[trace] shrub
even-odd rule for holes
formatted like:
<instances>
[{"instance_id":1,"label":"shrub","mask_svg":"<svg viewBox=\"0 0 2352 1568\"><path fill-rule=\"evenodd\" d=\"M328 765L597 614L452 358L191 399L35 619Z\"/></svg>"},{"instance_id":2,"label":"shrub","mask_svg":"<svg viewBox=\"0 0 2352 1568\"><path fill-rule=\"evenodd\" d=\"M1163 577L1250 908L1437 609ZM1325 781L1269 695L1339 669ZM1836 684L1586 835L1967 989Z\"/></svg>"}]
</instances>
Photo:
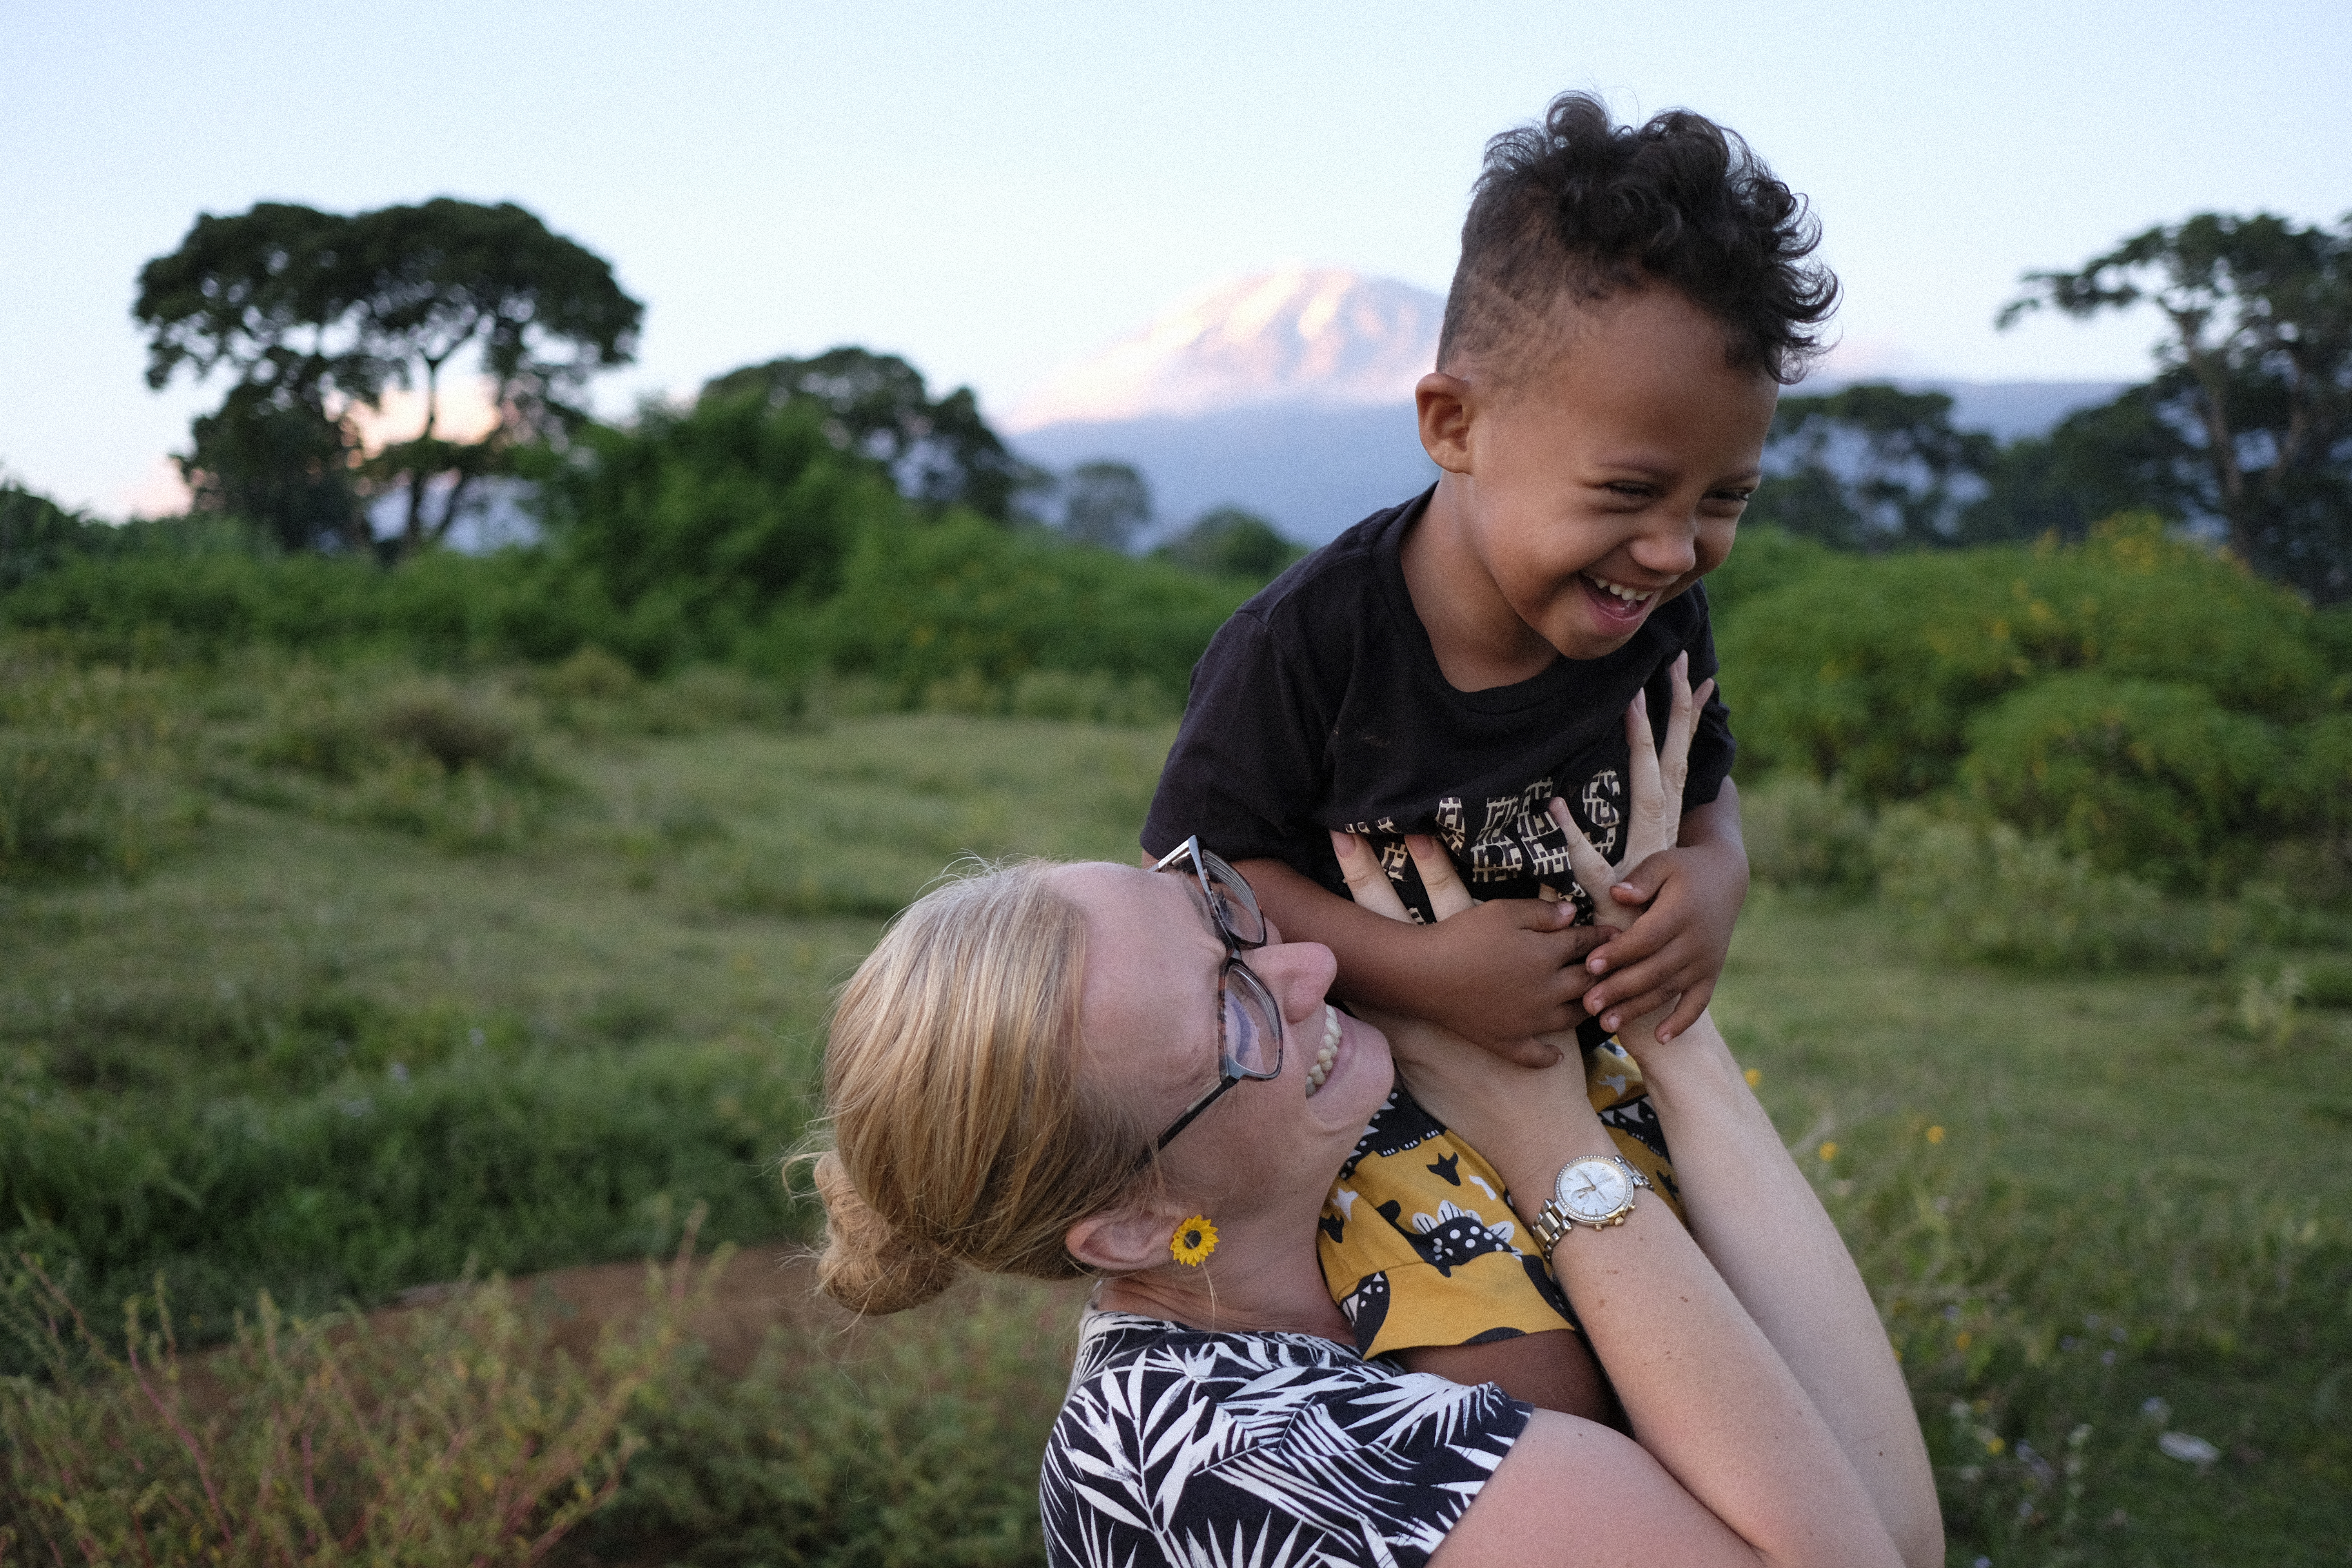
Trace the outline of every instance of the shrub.
<instances>
[{"instance_id":1,"label":"shrub","mask_svg":"<svg viewBox=\"0 0 2352 1568\"><path fill-rule=\"evenodd\" d=\"M1873 847L1883 895L1909 918L1930 945L1950 957L2047 967L2124 968L2140 966L2213 967L2225 953L2197 921L2168 908L2155 888L2133 877L2106 873L2048 839L2032 838L2003 822L1989 826L1939 819L1916 807L1890 810L1882 817Z\"/></svg>"},{"instance_id":2,"label":"shrub","mask_svg":"<svg viewBox=\"0 0 2352 1568\"><path fill-rule=\"evenodd\" d=\"M415 833L450 848L510 847L530 834L567 782L541 762L530 742L531 716L492 686L432 678L383 679L370 672L339 674L299 667L285 672L266 699L267 718L247 755L276 776L255 780L226 772L216 775L234 792L272 805L297 805L322 816Z\"/></svg>"},{"instance_id":3,"label":"shrub","mask_svg":"<svg viewBox=\"0 0 2352 1568\"><path fill-rule=\"evenodd\" d=\"M950 519L935 525L879 528L867 531L848 563L842 592L817 616L814 641L819 654L835 670L877 677L913 707L935 683L970 679L985 688L1005 689L1032 670L1100 671L1116 679L1148 676L1170 692L1186 689L1191 669L1219 625L1247 595L1246 584L1202 577L1178 567L1012 532L972 519Z\"/></svg>"},{"instance_id":4,"label":"shrub","mask_svg":"<svg viewBox=\"0 0 2352 1568\"><path fill-rule=\"evenodd\" d=\"M72 668L19 646L0 644L0 879L37 871L100 870L128 877L143 869L159 851L186 836L201 818L201 804L184 785L194 735L171 682L162 675Z\"/></svg>"},{"instance_id":5,"label":"shrub","mask_svg":"<svg viewBox=\"0 0 2352 1568\"><path fill-rule=\"evenodd\" d=\"M611 646L645 671L732 656L778 615L799 615L838 586L844 562L861 530L885 523L903 509L878 465L835 445L824 409L802 401L772 407L763 393L705 398L686 413L648 405L628 430L591 426L570 452L541 462L540 504L556 548L558 567L616 609Z\"/></svg>"},{"instance_id":6,"label":"shrub","mask_svg":"<svg viewBox=\"0 0 2352 1568\"><path fill-rule=\"evenodd\" d=\"M626 1336L608 1331L585 1365L550 1348L547 1318L520 1310L502 1283L466 1288L388 1332L351 1318L288 1319L265 1293L226 1350L184 1363L164 1294L128 1302L121 1360L65 1290L28 1259L7 1280L9 1325L43 1363L47 1378L0 1378L0 1548L12 1538L50 1560L275 1568L341 1563L521 1564L537 1563L616 1489L638 1440L621 1425L632 1399L673 1363L687 1300L688 1252L683 1248L650 1312Z\"/></svg>"},{"instance_id":7,"label":"shrub","mask_svg":"<svg viewBox=\"0 0 2352 1568\"><path fill-rule=\"evenodd\" d=\"M1967 726L1969 752L1962 771L1967 783L2004 818L2032 832L2053 837L2068 850L2112 871L2134 871L2179 888L2230 879L2254 863L2261 840L2284 829L2262 808L2285 770L2285 749L2277 727L2254 715L2227 710L2200 685L2119 679L2102 672L2082 671L2051 676L2000 698L1974 715Z\"/></svg>"},{"instance_id":8,"label":"shrub","mask_svg":"<svg viewBox=\"0 0 2352 1568\"><path fill-rule=\"evenodd\" d=\"M1740 795L1742 824L1751 871L1756 878L1785 887L1821 886L1857 892L1869 890L1876 876L1872 849L1874 823L1867 810L1851 800L1838 788L1798 773L1778 775Z\"/></svg>"},{"instance_id":9,"label":"shrub","mask_svg":"<svg viewBox=\"0 0 2352 1568\"><path fill-rule=\"evenodd\" d=\"M647 1442L611 1509L595 1521L590 1537L619 1560L640 1560L645 1542L692 1542L677 1561L716 1568L788 1563L820 1566L915 1563L979 1568L1036 1563L1045 1555L1035 1498L1039 1460L1067 1377L1071 1296L1002 1279L969 1283L935 1310L857 1329L828 1354L812 1352L805 1341L772 1331L748 1376L724 1379L707 1371L653 1393L644 1427Z\"/></svg>"},{"instance_id":10,"label":"shrub","mask_svg":"<svg viewBox=\"0 0 2352 1568\"><path fill-rule=\"evenodd\" d=\"M2328 659L2314 635L2313 616L2300 601L2197 545L2167 538L2151 520L2117 519L2082 546L2000 547L1876 558L1826 556L1791 582L1736 603L1720 637L1724 667L1734 676L1744 757L1765 769L1793 768L1843 780L1863 801L1879 802L1916 796L1953 783L1967 752L1970 720L2000 699L2057 673L2089 668L2115 679L2200 685L2219 708L2282 723L2307 722L2333 700Z\"/></svg>"}]
</instances>

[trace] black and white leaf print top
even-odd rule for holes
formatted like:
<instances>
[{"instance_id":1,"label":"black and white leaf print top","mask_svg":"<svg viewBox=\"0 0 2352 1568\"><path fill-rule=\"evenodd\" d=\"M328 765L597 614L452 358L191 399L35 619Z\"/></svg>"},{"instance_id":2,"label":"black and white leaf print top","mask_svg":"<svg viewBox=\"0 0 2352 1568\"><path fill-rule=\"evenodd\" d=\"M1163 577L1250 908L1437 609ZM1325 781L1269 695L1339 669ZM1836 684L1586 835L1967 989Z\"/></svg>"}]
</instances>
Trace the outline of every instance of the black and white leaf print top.
<instances>
[{"instance_id":1,"label":"black and white leaf print top","mask_svg":"<svg viewBox=\"0 0 2352 1568\"><path fill-rule=\"evenodd\" d=\"M1532 1410L1492 1384L1471 1387L1363 1360L1343 1345L1308 1334L1210 1332L1124 1313L1088 1314L1068 1395L1046 1447L1039 1490L1049 1562L1060 1568L1355 1566L1419 1568L1444 1538L1530 1420Z\"/></svg>"}]
</instances>

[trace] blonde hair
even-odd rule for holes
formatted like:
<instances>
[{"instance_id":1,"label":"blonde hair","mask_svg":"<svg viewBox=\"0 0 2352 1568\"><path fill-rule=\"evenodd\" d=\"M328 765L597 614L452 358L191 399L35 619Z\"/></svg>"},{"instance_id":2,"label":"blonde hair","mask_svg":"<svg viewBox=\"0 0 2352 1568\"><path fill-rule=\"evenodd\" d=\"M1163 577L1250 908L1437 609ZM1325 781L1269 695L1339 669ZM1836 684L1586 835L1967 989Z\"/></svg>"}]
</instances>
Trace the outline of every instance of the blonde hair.
<instances>
[{"instance_id":1,"label":"blonde hair","mask_svg":"<svg viewBox=\"0 0 2352 1568\"><path fill-rule=\"evenodd\" d=\"M859 1313L897 1312L931 1299L952 1283L961 1267L1058 1280L1088 1272L1063 1245L1069 1226L1113 1205L1139 1184L1138 1156L1149 1137L1125 1108L1084 1082L1079 1005L1086 954L1083 914L1052 882L1053 863L1027 861L986 868L940 885L903 912L845 987L830 1027L824 1078L834 1146L816 1159L814 1179L828 1216L818 1280L826 1293Z\"/></svg>"}]
</instances>

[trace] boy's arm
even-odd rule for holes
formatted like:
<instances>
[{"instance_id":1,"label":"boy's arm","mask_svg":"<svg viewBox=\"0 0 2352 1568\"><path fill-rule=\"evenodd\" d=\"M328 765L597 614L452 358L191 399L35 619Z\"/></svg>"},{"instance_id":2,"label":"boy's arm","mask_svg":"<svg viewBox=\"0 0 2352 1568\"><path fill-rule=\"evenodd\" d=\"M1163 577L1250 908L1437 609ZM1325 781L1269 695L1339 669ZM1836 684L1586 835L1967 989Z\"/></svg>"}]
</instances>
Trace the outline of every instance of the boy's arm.
<instances>
[{"instance_id":1,"label":"boy's arm","mask_svg":"<svg viewBox=\"0 0 2352 1568\"><path fill-rule=\"evenodd\" d=\"M1614 901L1628 907L1648 906L1630 927L1585 960L1590 973L1609 976L1586 993L1582 1005L1614 1033L1623 1024L1674 1003L1674 1010L1655 1032L1664 1042L1695 1023L1706 1006L1727 958L1734 924L1748 890L1749 872L1741 833L1736 785L1726 777L1716 800L1687 811L1681 818L1676 847L1650 856L1608 890Z\"/></svg>"},{"instance_id":2,"label":"boy's arm","mask_svg":"<svg viewBox=\"0 0 2352 1568\"><path fill-rule=\"evenodd\" d=\"M1559 1060L1560 1052L1533 1037L1572 1028L1583 1015L1578 997L1587 980L1578 963L1608 932L1573 926L1575 905L1531 900L1496 900L1427 927L1384 917L1335 894L1278 858L1254 858L1235 864L1286 940L1316 942L1330 949L1339 962L1334 992L1342 998L1429 1019L1522 1065L1542 1068Z\"/></svg>"}]
</instances>

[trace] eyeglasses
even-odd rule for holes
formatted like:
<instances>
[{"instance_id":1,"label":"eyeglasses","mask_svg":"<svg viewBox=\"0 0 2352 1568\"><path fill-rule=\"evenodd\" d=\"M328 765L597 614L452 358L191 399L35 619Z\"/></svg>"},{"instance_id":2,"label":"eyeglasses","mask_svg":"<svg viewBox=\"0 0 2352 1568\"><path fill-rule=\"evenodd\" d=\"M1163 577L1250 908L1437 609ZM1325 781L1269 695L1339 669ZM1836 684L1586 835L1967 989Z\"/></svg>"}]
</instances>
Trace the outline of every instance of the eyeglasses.
<instances>
[{"instance_id":1,"label":"eyeglasses","mask_svg":"<svg viewBox=\"0 0 2352 1568\"><path fill-rule=\"evenodd\" d=\"M1181 872L1189 869L1197 880L1211 918L1228 952L1219 973L1218 1004L1219 1084L1194 1102L1156 1140L1151 1152L1160 1151L1217 1100L1244 1079L1275 1079L1282 1069L1284 1034L1279 1006L1265 984L1244 963L1242 952L1265 946L1268 936L1264 916L1247 882L1220 858L1202 849L1194 836L1157 862L1154 871Z\"/></svg>"}]
</instances>

